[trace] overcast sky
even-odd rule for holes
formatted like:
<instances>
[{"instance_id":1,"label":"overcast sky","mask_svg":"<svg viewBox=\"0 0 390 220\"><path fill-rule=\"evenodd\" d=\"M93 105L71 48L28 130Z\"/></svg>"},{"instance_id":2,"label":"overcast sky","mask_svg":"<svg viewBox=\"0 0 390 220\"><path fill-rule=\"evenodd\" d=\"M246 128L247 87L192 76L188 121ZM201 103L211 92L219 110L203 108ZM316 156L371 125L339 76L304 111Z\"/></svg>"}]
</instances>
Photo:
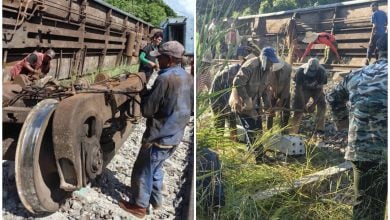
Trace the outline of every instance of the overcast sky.
<instances>
[{"instance_id":1,"label":"overcast sky","mask_svg":"<svg viewBox=\"0 0 390 220\"><path fill-rule=\"evenodd\" d=\"M183 16L194 18L195 8L195 1L191 0L164 0L164 2L168 5L179 15L185 15Z\"/></svg>"}]
</instances>

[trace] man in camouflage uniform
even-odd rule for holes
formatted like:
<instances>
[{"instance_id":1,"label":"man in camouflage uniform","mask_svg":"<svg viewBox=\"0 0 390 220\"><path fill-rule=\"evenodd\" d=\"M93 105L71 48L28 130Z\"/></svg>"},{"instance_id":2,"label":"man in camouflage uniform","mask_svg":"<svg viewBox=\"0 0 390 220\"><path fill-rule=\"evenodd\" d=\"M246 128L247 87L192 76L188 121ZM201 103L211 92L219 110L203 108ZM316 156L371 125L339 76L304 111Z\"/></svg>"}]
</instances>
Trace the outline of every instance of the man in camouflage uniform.
<instances>
[{"instance_id":1,"label":"man in camouflage uniform","mask_svg":"<svg viewBox=\"0 0 390 220\"><path fill-rule=\"evenodd\" d=\"M262 108L257 112L253 104L257 99L263 95L267 87L268 76L272 69L272 65L279 62L274 49L270 47L265 47L261 52L260 57L255 57L250 59L243 63L243 64L233 80L233 88L229 100L229 104L232 111L237 113L241 122L249 136L247 141L252 145L254 144L256 133L262 130L261 117L258 116L261 114ZM256 146L257 155L255 159L259 159L263 157L263 151L261 146ZM264 104L269 107L271 104Z\"/></svg>"},{"instance_id":2,"label":"man in camouflage uniform","mask_svg":"<svg viewBox=\"0 0 390 220\"><path fill-rule=\"evenodd\" d=\"M231 108L228 104L230 93L234 78L241 66L238 64L234 64L226 67L217 73L213 79L210 91L211 96L210 101L212 111L215 117L215 127L221 131L224 129L226 120L227 120L229 125L230 131L230 137L235 141L236 134L235 129L236 131L236 119L235 114L231 112Z\"/></svg>"},{"instance_id":3,"label":"man in camouflage uniform","mask_svg":"<svg viewBox=\"0 0 390 220\"><path fill-rule=\"evenodd\" d=\"M325 69L319 63L318 59L312 58L307 62L309 63L303 65L298 69L294 78L295 84L295 92L293 102L294 115L291 121L291 133L298 133L300 124L302 119L303 113L313 113L317 106L316 123L315 131L320 135L324 135L325 116L326 106L325 97L323 87L327 82L327 74ZM310 102L310 98L312 99Z\"/></svg>"},{"instance_id":4,"label":"man in camouflage uniform","mask_svg":"<svg viewBox=\"0 0 390 220\"><path fill-rule=\"evenodd\" d=\"M388 89L387 38L387 33L384 37L378 40L377 47L379 51L379 60L373 64L353 72L347 75L342 82L338 85L326 96L333 113L333 117L339 129L348 124L348 109L349 111L349 116L348 145L346 150L345 159L349 160L353 163L354 179L355 203L353 207L353 219L383 219L385 215L385 208L387 192L387 109Z\"/></svg>"}]
</instances>

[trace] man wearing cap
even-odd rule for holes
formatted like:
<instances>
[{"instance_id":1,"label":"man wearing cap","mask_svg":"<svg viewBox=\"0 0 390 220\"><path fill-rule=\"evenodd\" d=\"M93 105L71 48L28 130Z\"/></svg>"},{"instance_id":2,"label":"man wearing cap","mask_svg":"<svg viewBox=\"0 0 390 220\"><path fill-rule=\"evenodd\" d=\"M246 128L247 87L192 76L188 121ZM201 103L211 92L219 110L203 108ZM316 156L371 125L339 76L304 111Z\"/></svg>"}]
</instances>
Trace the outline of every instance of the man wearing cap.
<instances>
[{"instance_id":1,"label":"man wearing cap","mask_svg":"<svg viewBox=\"0 0 390 220\"><path fill-rule=\"evenodd\" d=\"M168 41L160 46L152 55L157 57L161 71L160 70L151 90L146 95L142 96L141 106L143 116L147 119L146 123L147 127L143 135L141 148L139 152L132 171L131 182L131 186L133 198L128 202L122 200L119 204L121 208L139 218L145 217L146 211L150 204L156 209L162 207L162 194L163 178L164 174L162 168L165 160L171 156L183 138L185 127L189 121L193 106L193 76L186 72L180 65L182 57L184 53L184 47L178 41Z\"/></svg>"},{"instance_id":2,"label":"man wearing cap","mask_svg":"<svg viewBox=\"0 0 390 220\"><path fill-rule=\"evenodd\" d=\"M353 206L353 215L352 219L385 219L385 213L387 193L387 162L388 130L387 126L388 120L388 85L387 33L377 41L377 48L379 51L379 59L374 63L350 73L334 88L327 95L327 100L330 106L333 118L336 123L338 130L348 128L348 144L345 153L345 159L352 162L354 180L355 202Z\"/></svg>"},{"instance_id":3,"label":"man wearing cap","mask_svg":"<svg viewBox=\"0 0 390 220\"><path fill-rule=\"evenodd\" d=\"M35 51L27 56L22 60L16 63L12 68L10 72L11 78L12 80L16 76L20 75L21 74L27 75L30 79L37 79L41 78L50 71L50 61L55 57L55 53L53 49L49 49L44 53L43 53Z\"/></svg>"},{"instance_id":4,"label":"man wearing cap","mask_svg":"<svg viewBox=\"0 0 390 220\"><path fill-rule=\"evenodd\" d=\"M376 41L384 35L386 31L387 21L387 17L386 13L381 10L378 9L378 3L374 1L371 5L372 11L373 13L371 19L371 23L373 24L368 47L367 52L365 64L368 65L370 61L372 53L375 52Z\"/></svg>"},{"instance_id":5,"label":"man wearing cap","mask_svg":"<svg viewBox=\"0 0 390 220\"><path fill-rule=\"evenodd\" d=\"M323 135L325 127L325 119L326 105L324 92L323 87L327 82L327 74L325 68L319 64L319 60L315 58L311 58L308 62L300 67L297 71L293 79L295 82L295 92L293 98L293 109L295 110L293 118L291 120L291 133L298 133L303 113L313 113L316 107L317 108L316 121L316 125L315 130L318 135Z\"/></svg>"},{"instance_id":6,"label":"man wearing cap","mask_svg":"<svg viewBox=\"0 0 390 220\"><path fill-rule=\"evenodd\" d=\"M233 88L229 100L229 104L232 111L237 113L241 121L248 134L248 144L253 145L255 141L255 137L257 132L262 130L261 117L259 117L262 110L260 106L260 113L256 112L253 102L263 96L267 87L267 79L268 75L271 71L272 65L279 62L274 49L270 47L264 47L261 52L260 57L255 57L248 60L243 64L233 80ZM263 151L261 146L256 146L256 160L263 159ZM262 100L266 102L264 107L270 107L268 100Z\"/></svg>"}]
</instances>

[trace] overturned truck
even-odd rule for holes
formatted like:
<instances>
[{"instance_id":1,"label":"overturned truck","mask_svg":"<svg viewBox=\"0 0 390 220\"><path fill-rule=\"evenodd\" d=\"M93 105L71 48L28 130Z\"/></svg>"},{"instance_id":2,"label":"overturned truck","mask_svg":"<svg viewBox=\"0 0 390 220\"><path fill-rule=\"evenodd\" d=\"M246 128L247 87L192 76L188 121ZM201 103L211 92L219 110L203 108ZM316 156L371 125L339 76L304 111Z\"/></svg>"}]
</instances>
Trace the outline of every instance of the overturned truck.
<instances>
[{"instance_id":1,"label":"overturned truck","mask_svg":"<svg viewBox=\"0 0 390 220\"><path fill-rule=\"evenodd\" d=\"M141 118L140 107L140 92L145 86L145 77L143 73L123 75L117 79L107 79L88 88L66 88L59 85L49 83L42 87L33 85L24 87L14 83L3 83L3 159L15 160L15 176L18 194L25 208L31 212L37 214L56 212L71 192L85 186L103 172L103 168L107 165L132 131L133 126Z\"/></svg>"}]
</instances>

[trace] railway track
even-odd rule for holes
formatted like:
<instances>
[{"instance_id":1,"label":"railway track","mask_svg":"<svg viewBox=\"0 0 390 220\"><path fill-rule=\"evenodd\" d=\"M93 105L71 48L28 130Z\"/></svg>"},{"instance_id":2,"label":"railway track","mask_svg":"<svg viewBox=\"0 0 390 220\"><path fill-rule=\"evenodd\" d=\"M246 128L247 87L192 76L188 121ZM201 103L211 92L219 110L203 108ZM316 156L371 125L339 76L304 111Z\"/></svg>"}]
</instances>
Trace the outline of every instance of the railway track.
<instances>
[{"instance_id":1,"label":"railway track","mask_svg":"<svg viewBox=\"0 0 390 220\"><path fill-rule=\"evenodd\" d=\"M106 186L116 188L131 184L128 180L131 173L131 161L135 160L138 151L135 146L140 146L139 142L131 142L134 146L123 144L128 136L139 139L143 134L133 130L139 128L139 93L143 87L144 77L138 74L123 74L121 79L106 80L101 84L77 88L63 87L58 85L47 88L15 88L21 85L6 82L9 105L2 104L7 116L3 117L3 127L7 126L7 135L3 135L3 160L16 160L14 167L10 161L2 163L9 182L3 188L4 195L3 200L9 202L3 209L3 215L13 219L19 216L30 217L43 216L54 219L65 218L76 219L84 215L92 219L110 219L118 210L111 203L118 200L118 191L110 195L101 193L105 190L111 192ZM150 24L100 0L78 0L62 1L46 0L14 1L3 1L3 75L7 74L14 63L35 50L42 52L49 48L55 49L57 56L52 60L49 75L58 80L80 78L92 72L100 73L117 66L138 64L139 49L145 45L151 33L157 29ZM163 219L183 216L183 201L188 201L187 196L191 175L187 176L187 171L191 165L190 161L192 145L188 140L172 163L176 169L168 168L173 177L181 177L173 181L172 188L166 195L172 195L166 207L173 207L168 214L164 211L155 211ZM104 178L109 182L114 181L116 185L104 184ZM114 161L110 163L116 153L123 151ZM97 186L87 184L101 181ZM118 168L118 163L128 165ZM20 92L15 98L15 90ZM99 200L100 196L107 200ZM86 205L89 210L82 209ZM28 104L22 102L28 99ZM186 175L180 175L181 170ZM114 86L116 91L111 90ZM58 131L63 129L67 132Z\"/></svg>"},{"instance_id":2,"label":"railway track","mask_svg":"<svg viewBox=\"0 0 390 220\"><path fill-rule=\"evenodd\" d=\"M36 218L39 219L124 219L128 219L129 215L118 207L118 201L123 198L127 198L129 191L131 172L132 167L139 149L142 135L145 128L145 120L135 126L133 133L128 138L115 157L103 172L102 176L93 184L74 192L71 197L63 204L58 212L46 217ZM172 157L166 161L164 168L165 174L165 187L163 208L160 210L152 210L146 219L193 219L192 200L191 193L193 190L192 180L193 175L192 171L193 161L193 144L191 136L193 136L193 123L188 124L183 140ZM12 161L3 161L3 219L7 220L31 218L35 216L25 210L18 197L14 177L14 166Z\"/></svg>"}]
</instances>

